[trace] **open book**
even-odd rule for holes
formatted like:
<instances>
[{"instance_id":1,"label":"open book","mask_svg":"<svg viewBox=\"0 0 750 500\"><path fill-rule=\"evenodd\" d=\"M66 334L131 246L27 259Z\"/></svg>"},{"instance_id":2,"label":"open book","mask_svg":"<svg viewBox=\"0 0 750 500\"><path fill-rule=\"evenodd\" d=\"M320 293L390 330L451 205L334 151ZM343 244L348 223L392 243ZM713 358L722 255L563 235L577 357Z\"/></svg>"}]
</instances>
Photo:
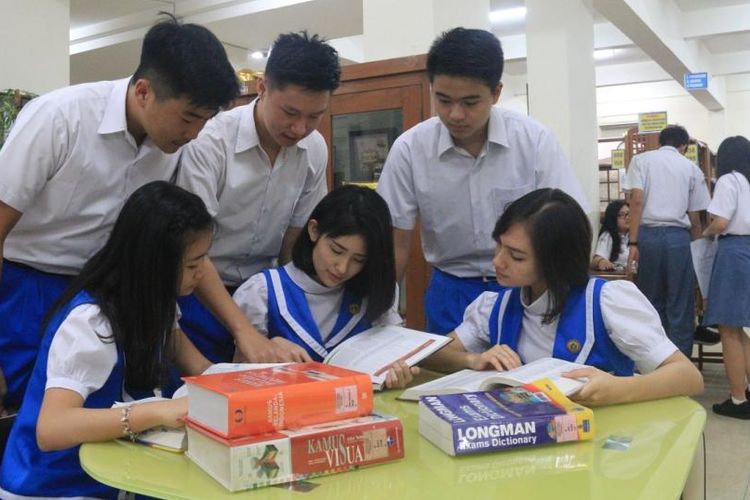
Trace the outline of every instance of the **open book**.
<instances>
[{"instance_id":1,"label":"open book","mask_svg":"<svg viewBox=\"0 0 750 500\"><path fill-rule=\"evenodd\" d=\"M544 378L550 379L561 392L566 395L573 394L584 385L585 380L573 379L562 377L561 373L585 367L587 366L554 358L542 358L515 369L502 372L494 371L478 371L467 369L450 374L417 386L407 388L397 399L418 401L420 396L449 394L482 391L498 386L517 386L529 383Z\"/></svg>"},{"instance_id":2,"label":"open book","mask_svg":"<svg viewBox=\"0 0 750 500\"><path fill-rule=\"evenodd\" d=\"M407 365L412 366L438 350L453 339L448 337L405 328L398 326L391 325L371 328L348 339L337 346L324 358L324 363L370 374L373 384L373 389L378 390L383 388L389 367L395 362L401 360L405 361Z\"/></svg>"}]
</instances>

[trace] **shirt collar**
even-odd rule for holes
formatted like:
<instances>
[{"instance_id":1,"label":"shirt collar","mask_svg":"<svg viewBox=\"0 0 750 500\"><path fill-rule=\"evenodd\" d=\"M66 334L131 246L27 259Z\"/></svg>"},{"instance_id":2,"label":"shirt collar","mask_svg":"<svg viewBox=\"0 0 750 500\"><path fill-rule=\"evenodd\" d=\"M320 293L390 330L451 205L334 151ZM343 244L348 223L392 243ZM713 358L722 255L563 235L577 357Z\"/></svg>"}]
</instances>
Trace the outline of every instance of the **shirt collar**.
<instances>
[{"instance_id":1,"label":"shirt collar","mask_svg":"<svg viewBox=\"0 0 750 500\"><path fill-rule=\"evenodd\" d=\"M108 98L106 106L97 132L100 134L108 134L127 131L127 123L126 108L127 92L130 78L125 78L115 82Z\"/></svg>"},{"instance_id":2,"label":"shirt collar","mask_svg":"<svg viewBox=\"0 0 750 500\"><path fill-rule=\"evenodd\" d=\"M674 147L669 145L665 145L658 148L661 150L668 150L676 152L674 153L680 154L678 150Z\"/></svg>"},{"instance_id":3,"label":"shirt collar","mask_svg":"<svg viewBox=\"0 0 750 500\"><path fill-rule=\"evenodd\" d=\"M508 148L509 144L505 122L502 117L502 111L494 105L490 113L488 131L488 142L500 145ZM454 142L447 127L439 120L438 153L439 156L455 146Z\"/></svg>"},{"instance_id":4,"label":"shirt collar","mask_svg":"<svg viewBox=\"0 0 750 500\"><path fill-rule=\"evenodd\" d=\"M260 140L258 135L254 117L254 111L259 99L257 98L247 105L243 106L240 116L240 120L235 148L235 153L240 153L256 147L260 147ZM284 149L291 149L297 147L304 149L308 149L308 142L311 138L308 136L301 140L295 145Z\"/></svg>"},{"instance_id":5,"label":"shirt collar","mask_svg":"<svg viewBox=\"0 0 750 500\"><path fill-rule=\"evenodd\" d=\"M344 284L342 283L335 287L328 287L318 282L306 273L295 266L293 262L289 262L284 268L292 280L308 294L321 295L335 293L339 293Z\"/></svg>"},{"instance_id":6,"label":"shirt collar","mask_svg":"<svg viewBox=\"0 0 750 500\"><path fill-rule=\"evenodd\" d=\"M522 289L521 294L521 302L524 309L534 314L539 315L544 315L547 311L548 306L549 302L549 296L548 289L544 292L533 302L529 304L526 304L525 293L525 289Z\"/></svg>"}]
</instances>

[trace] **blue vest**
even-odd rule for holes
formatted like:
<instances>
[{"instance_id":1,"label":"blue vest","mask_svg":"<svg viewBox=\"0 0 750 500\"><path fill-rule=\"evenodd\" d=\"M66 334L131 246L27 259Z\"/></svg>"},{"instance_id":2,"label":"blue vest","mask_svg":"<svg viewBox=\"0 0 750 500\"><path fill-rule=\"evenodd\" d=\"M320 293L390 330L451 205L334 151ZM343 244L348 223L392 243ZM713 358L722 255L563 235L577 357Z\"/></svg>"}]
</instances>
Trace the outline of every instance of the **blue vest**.
<instances>
[{"instance_id":1,"label":"blue vest","mask_svg":"<svg viewBox=\"0 0 750 500\"><path fill-rule=\"evenodd\" d=\"M119 491L96 481L84 472L79 461L79 446L57 451L45 452L39 449L36 439L36 424L45 390L48 358L51 343L58 328L72 310L79 305L93 303L93 299L87 292L80 292L63 308L57 312L45 331L40 350L22 405L11 432L6 448L0 473L0 482L5 490L19 495L56 497L81 496L116 499ZM87 397L84 403L85 408L107 408L122 398L124 375L124 358L118 348L118 360L104 386Z\"/></svg>"},{"instance_id":2,"label":"blue vest","mask_svg":"<svg viewBox=\"0 0 750 500\"><path fill-rule=\"evenodd\" d=\"M633 375L634 367L633 361L617 349L606 330L601 313L600 304L601 290L604 280L591 278L586 286L573 287L569 294L558 322L552 356L554 358L590 365L619 376ZM517 352L524 311L521 299L521 288L511 288L499 293L489 318L490 344L506 344Z\"/></svg>"},{"instance_id":3,"label":"blue vest","mask_svg":"<svg viewBox=\"0 0 750 500\"><path fill-rule=\"evenodd\" d=\"M322 361L331 349L346 339L371 327L371 323L364 317L368 300L359 298L347 290L344 290L342 302L335 325L327 340L323 342L320 332L309 307L304 290L295 283L283 268L263 270L268 289L268 337L283 337L305 348L313 360Z\"/></svg>"}]
</instances>

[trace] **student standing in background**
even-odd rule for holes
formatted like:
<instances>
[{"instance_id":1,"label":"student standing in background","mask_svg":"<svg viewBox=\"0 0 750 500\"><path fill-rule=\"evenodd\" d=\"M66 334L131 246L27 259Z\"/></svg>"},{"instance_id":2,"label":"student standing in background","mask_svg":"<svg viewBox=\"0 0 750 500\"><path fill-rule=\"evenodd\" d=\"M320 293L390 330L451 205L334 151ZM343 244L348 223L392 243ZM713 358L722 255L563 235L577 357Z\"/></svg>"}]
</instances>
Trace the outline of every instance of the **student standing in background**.
<instances>
[{"instance_id":1,"label":"student standing in background","mask_svg":"<svg viewBox=\"0 0 750 500\"><path fill-rule=\"evenodd\" d=\"M435 110L438 116L427 120L408 130L396 140L387 157L377 190L387 202L393 217L397 278L403 277L418 216L421 231L422 247L427 262L433 266L432 275L424 300L428 331L446 334L460 323L465 307L483 291L498 289L492 266L494 243L489 230L508 203L533 190L542 187L558 187L571 194L586 210L587 204L584 194L557 140L551 132L528 116L494 106L498 101L502 89L503 51L495 34L483 30L456 28L438 36L430 49L427 59L427 69Z\"/></svg>"},{"instance_id":2,"label":"student standing in background","mask_svg":"<svg viewBox=\"0 0 750 500\"><path fill-rule=\"evenodd\" d=\"M340 83L340 69L337 52L317 36L291 33L280 35L272 47L263 77L257 84L258 98L251 103L223 113L210 122L198 138L186 148L182 157L177 183L202 197L217 223L216 241L210 254L224 285L231 291L262 269L272 266L276 259L283 264L290 259L291 248L315 205L327 192L326 173L328 154L324 139L315 129L328 108L330 96ZM193 295L180 300L182 312L181 326L203 353L214 362L231 361L235 348L232 336ZM292 360L301 361L309 359L305 350L295 345L283 345Z\"/></svg>"},{"instance_id":3,"label":"student standing in background","mask_svg":"<svg viewBox=\"0 0 750 500\"><path fill-rule=\"evenodd\" d=\"M180 147L195 138L205 123L238 93L237 79L219 40L203 26L179 23L173 19L154 25L144 37L140 63L134 75L128 79L83 84L60 89L32 100L22 110L0 152L0 254L3 258L0 279L0 363L9 388L4 404L13 408L19 406L41 341L40 324L43 317L87 259L103 246L128 195L149 181L170 179L174 174ZM261 346L266 340L257 335Z\"/></svg>"},{"instance_id":4,"label":"student standing in background","mask_svg":"<svg viewBox=\"0 0 750 500\"><path fill-rule=\"evenodd\" d=\"M635 155L628 168L627 183L630 188L630 224L628 270L638 269L636 283L658 312L667 335L688 358L692 354L696 315L694 301L694 276L690 248L691 239L700 238L701 228L699 212L707 207L710 199L703 174L697 166L683 156L689 141L688 132L681 126L671 125L662 130L659 135L660 148Z\"/></svg>"},{"instance_id":5,"label":"student standing in background","mask_svg":"<svg viewBox=\"0 0 750 500\"><path fill-rule=\"evenodd\" d=\"M725 370L730 384L730 398L721 403L713 405L713 411L718 414L741 419L750 419L750 404L748 397L750 390L750 342L742 327L750 325L750 141L742 135L725 139L717 149L717 180L712 200L707 209L711 217L711 222L702 235L711 237L718 234L719 241L709 287L708 305L702 322L708 326L718 325L721 340Z\"/></svg>"}]
</instances>

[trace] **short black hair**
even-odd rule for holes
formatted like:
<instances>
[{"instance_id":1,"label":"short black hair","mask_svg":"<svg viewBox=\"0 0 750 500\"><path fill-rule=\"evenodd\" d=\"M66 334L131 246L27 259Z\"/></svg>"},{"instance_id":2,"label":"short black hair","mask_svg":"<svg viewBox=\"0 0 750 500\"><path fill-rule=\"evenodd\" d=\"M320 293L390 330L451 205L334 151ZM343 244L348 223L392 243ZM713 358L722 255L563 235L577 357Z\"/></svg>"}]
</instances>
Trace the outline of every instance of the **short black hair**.
<instances>
[{"instance_id":1,"label":"short black hair","mask_svg":"<svg viewBox=\"0 0 750 500\"><path fill-rule=\"evenodd\" d=\"M345 286L355 295L368 300L366 316L370 321L376 320L390 308L394 300L396 282L392 224L390 212L386 203L380 195L372 189L354 185L345 185L335 189L326 195L313 210L308 220L316 219L318 234L334 238L339 236L360 235L365 240L367 256L364 267L361 272L346 282ZM292 258L294 265L311 276L316 276L313 264L312 255L316 242L311 239L306 225L296 241L292 251Z\"/></svg>"},{"instance_id":2,"label":"short black hair","mask_svg":"<svg viewBox=\"0 0 750 500\"><path fill-rule=\"evenodd\" d=\"M266 65L264 75L270 86L283 89L286 85L293 84L312 91L334 91L340 84L341 70L337 51L317 35L309 36L306 30L298 33L280 34L272 46Z\"/></svg>"},{"instance_id":3,"label":"short black hair","mask_svg":"<svg viewBox=\"0 0 750 500\"><path fill-rule=\"evenodd\" d=\"M690 140L690 137L687 131L684 127L677 125L670 125L661 130L659 137L659 142L660 146L671 146L677 148L688 144Z\"/></svg>"},{"instance_id":4,"label":"short black hair","mask_svg":"<svg viewBox=\"0 0 750 500\"><path fill-rule=\"evenodd\" d=\"M572 287L585 285L589 278L588 271L592 238L592 229L588 218L579 204L571 196L558 189L544 188L530 192L509 204L497 222L492 235L496 242L513 225L517 223L524 225L529 235L536 259L538 275L546 282L549 296L548 307L542 322L549 323L561 314Z\"/></svg>"},{"instance_id":5,"label":"short black hair","mask_svg":"<svg viewBox=\"0 0 750 500\"><path fill-rule=\"evenodd\" d=\"M733 136L723 140L717 151L716 163L717 167L717 178L733 171L736 171L744 175L750 183L750 141L743 136Z\"/></svg>"},{"instance_id":6,"label":"short black hair","mask_svg":"<svg viewBox=\"0 0 750 500\"><path fill-rule=\"evenodd\" d=\"M499 85L503 73L504 59L503 51L499 39L493 34L484 30L458 27L442 33L432 44L427 57L427 73L431 83L436 75L444 75L470 78L482 81L493 90Z\"/></svg>"},{"instance_id":7,"label":"short black hair","mask_svg":"<svg viewBox=\"0 0 750 500\"><path fill-rule=\"evenodd\" d=\"M196 24L182 24L170 15L168 19L160 22L150 28L143 41L140 63L132 78L131 83L141 78L150 80L158 100L162 100L187 96L195 106L217 110L225 106L239 94L238 80L221 43L214 34L204 27Z\"/></svg>"}]
</instances>

